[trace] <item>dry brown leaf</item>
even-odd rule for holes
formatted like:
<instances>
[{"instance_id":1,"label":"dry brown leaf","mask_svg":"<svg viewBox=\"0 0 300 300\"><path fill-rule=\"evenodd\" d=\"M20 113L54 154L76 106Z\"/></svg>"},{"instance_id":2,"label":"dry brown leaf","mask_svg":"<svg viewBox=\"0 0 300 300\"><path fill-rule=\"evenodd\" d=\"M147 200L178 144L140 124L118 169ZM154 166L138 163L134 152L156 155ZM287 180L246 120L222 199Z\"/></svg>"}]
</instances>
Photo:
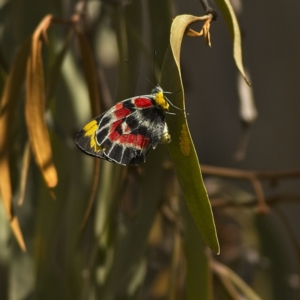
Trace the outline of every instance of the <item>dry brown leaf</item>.
<instances>
[{"instance_id":1,"label":"dry brown leaf","mask_svg":"<svg viewBox=\"0 0 300 300\"><path fill-rule=\"evenodd\" d=\"M7 215L10 222L10 225L17 240L22 250L25 251L26 249L24 241L17 217L14 214L12 208L12 193L10 173L9 162L9 142L11 135L11 124L14 117L14 113L19 97L20 90L25 77L26 62L30 49L30 44L27 40L22 46L18 53L9 73L5 84L0 105L0 172L1 176L0 185L1 196L5 209Z\"/></svg>"},{"instance_id":2,"label":"dry brown leaf","mask_svg":"<svg viewBox=\"0 0 300 300\"><path fill-rule=\"evenodd\" d=\"M8 158L5 158L0 160L0 164L1 178L1 182L4 182L0 185L1 189L1 194L3 201L6 213L9 219L10 225L12 230L21 249L25 252L26 248L21 229L20 228L17 216L13 213L12 206L12 195L11 186L7 183L10 183L10 173L9 169Z\"/></svg>"},{"instance_id":3,"label":"dry brown leaf","mask_svg":"<svg viewBox=\"0 0 300 300\"><path fill-rule=\"evenodd\" d=\"M23 237L22 232L20 228L19 222L17 217L14 215L12 219L10 221L10 225L16 239L20 247L23 252L26 252L26 246Z\"/></svg>"},{"instance_id":4,"label":"dry brown leaf","mask_svg":"<svg viewBox=\"0 0 300 300\"><path fill-rule=\"evenodd\" d=\"M58 181L56 169L52 160L52 153L49 134L45 121L45 92L43 68L42 60L41 47L42 47L41 36L45 34L45 32L49 26L53 17L51 15L47 15L41 22L35 31L31 40L31 51L30 56L27 62L26 91L26 98L25 113L29 136L31 146L35 160L41 171L45 181L48 187L51 188L56 186Z\"/></svg>"},{"instance_id":5,"label":"dry brown leaf","mask_svg":"<svg viewBox=\"0 0 300 300\"><path fill-rule=\"evenodd\" d=\"M205 41L208 46L211 47L210 32L209 30L210 28L211 19L208 19L204 24L201 30L198 32L190 28L187 28L185 35L189 36L190 37L199 37L203 35L204 35Z\"/></svg>"},{"instance_id":6,"label":"dry brown leaf","mask_svg":"<svg viewBox=\"0 0 300 300\"><path fill-rule=\"evenodd\" d=\"M24 152L23 156L22 167L20 183L20 193L18 201L18 206L21 206L23 203L26 190L26 184L28 175L29 165L30 165L31 151L30 147L29 142L27 142L24 148Z\"/></svg>"},{"instance_id":7,"label":"dry brown leaf","mask_svg":"<svg viewBox=\"0 0 300 300\"><path fill-rule=\"evenodd\" d=\"M199 32L196 31L190 28L188 28L185 34L188 36L193 37L198 37L203 35L203 30L202 30Z\"/></svg>"},{"instance_id":8,"label":"dry brown leaf","mask_svg":"<svg viewBox=\"0 0 300 300\"><path fill-rule=\"evenodd\" d=\"M211 20L213 19L209 19L204 23L203 27L203 31L206 44L210 47L211 47L210 32L210 28Z\"/></svg>"}]
</instances>

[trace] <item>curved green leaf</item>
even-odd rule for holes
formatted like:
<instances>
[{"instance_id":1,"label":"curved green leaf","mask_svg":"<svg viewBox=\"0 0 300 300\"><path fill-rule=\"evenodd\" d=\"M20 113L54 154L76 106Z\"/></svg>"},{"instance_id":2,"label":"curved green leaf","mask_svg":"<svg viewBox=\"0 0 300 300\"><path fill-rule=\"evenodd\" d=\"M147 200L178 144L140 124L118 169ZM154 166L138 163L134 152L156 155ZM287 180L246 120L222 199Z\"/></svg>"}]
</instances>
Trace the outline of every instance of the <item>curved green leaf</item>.
<instances>
[{"instance_id":1,"label":"curved green leaf","mask_svg":"<svg viewBox=\"0 0 300 300\"><path fill-rule=\"evenodd\" d=\"M233 40L233 54L236 65L241 74L248 85L251 86L251 84L246 77L246 76L243 65L242 58L241 36L239 27L237 19L231 4L229 0L216 0L216 2L224 17L229 30Z\"/></svg>"},{"instance_id":2,"label":"curved green leaf","mask_svg":"<svg viewBox=\"0 0 300 300\"><path fill-rule=\"evenodd\" d=\"M169 145L169 151L173 161L182 190L185 199L191 213L205 242L214 252L219 253L219 246L213 216L209 199L202 178L199 162L189 130L185 114L178 114L175 116L171 116L167 119L173 141ZM166 52L161 77L161 84L166 90L173 91L181 90L172 97L172 102L177 106L184 107L184 89L182 84L180 66L179 64L180 52L182 38L187 26L190 22L190 16L184 15L175 18L171 28L171 45Z\"/></svg>"},{"instance_id":3,"label":"curved green leaf","mask_svg":"<svg viewBox=\"0 0 300 300\"><path fill-rule=\"evenodd\" d=\"M187 28L190 24L201 21L205 21L209 19L210 17L206 15L201 17L199 17L191 15L178 15L174 20L171 27L171 31L170 42L175 61L178 68L180 77L181 77L180 64L180 55L182 39L187 30Z\"/></svg>"},{"instance_id":4,"label":"curved green leaf","mask_svg":"<svg viewBox=\"0 0 300 300\"><path fill-rule=\"evenodd\" d=\"M90 99L92 108L93 116L97 116L101 113L100 104L100 97L97 79L97 75L96 70L95 63L92 50L87 38L80 30L76 30L80 48L83 64L84 70L89 92Z\"/></svg>"},{"instance_id":5,"label":"curved green leaf","mask_svg":"<svg viewBox=\"0 0 300 300\"><path fill-rule=\"evenodd\" d=\"M207 251L205 251L206 246L203 241L201 237L198 229L187 207L183 200L182 203L181 208L185 226L186 232L184 242L184 247L186 258L186 291L185 300L213 300L213 291L212 272L210 267L208 258Z\"/></svg>"}]
</instances>

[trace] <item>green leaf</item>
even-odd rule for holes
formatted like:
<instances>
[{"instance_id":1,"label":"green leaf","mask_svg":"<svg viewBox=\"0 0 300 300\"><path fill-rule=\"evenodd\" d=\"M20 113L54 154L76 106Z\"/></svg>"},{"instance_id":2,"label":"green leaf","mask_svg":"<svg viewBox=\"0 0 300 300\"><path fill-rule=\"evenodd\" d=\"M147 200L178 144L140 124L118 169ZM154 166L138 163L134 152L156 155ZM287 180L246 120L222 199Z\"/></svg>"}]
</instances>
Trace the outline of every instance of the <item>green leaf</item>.
<instances>
[{"instance_id":1,"label":"green leaf","mask_svg":"<svg viewBox=\"0 0 300 300\"><path fill-rule=\"evenodd\" d=\"M171 116L167 119L172 139L172 141L169 145L169 151L173 161L185 200L205 242L214 252L219 253L219 246L213 216L209 199L202 178L199 162L189 130L185 114L179 114L175 116ZM181 91L172 96L172 102L177 106L184 107L184 90L182 84L181 77L170 48L167 49L162 70L161 81L162 87L169 91Z\"/></svg>"},{"instance_id":2,"label":"green leaf","mask_svg":"<svg viewBox=\"0 0 300 300\"><path fill-rule=\"evenodd\" d=\"M51 70L49 71L49 75L48 79L46 83L46 104L47 106L51 98L55 95L56 91L57 82L59 81L62 70L62 66L65 60L65 58L70 47L70 44L72 40L73 34L73 30L70 30L64 42L62 47L56 55L55 58L53 65L51 66Z\"/></svg>"},{"instance_id":3,"label":"green leaf","mask_svg":"<svg viewBox=\"0 0 300 300\"><path fill-rule=\"evenodd\" d=\"M201 237L198 229L187 207L183 200L182 203L181 208L185 226L186 230L184 242L184 246L186 258L186 291L185 300L209 300L213 299L212 284L212 274L207 253L205 250L205 245Z\"/></svg>"},{"instance_id":4,"label":"green leaf","mask_svg":"<svg viewBox=\"0 0 300 300\"><path fill-rule=\"evenodd\" d=\"M117 294L123 294L123 299L133 299L129 294L127 298L125 296L126 287L135 275L135 272L139 271L141 259L144 252L151 227L153 224L158 205L161 198L163 186L163 169L158 167L162 166L165 152L162 145L155 150L155 155L149 155L145 164L144 175L141 179L141 194L138 190L136 193L140 198L138 214L130 221L123 225L123 229L116 241L116 247L114 251L114 256L112 268L109 278L107 281L107 292L111 298ZM105 296L101 295L103 299L106 299Z\"/></svg>"},{"instance_id":5,"label":"green leaf","mask_svg":"<svg viewBox=\"0 0 300 300\"><path fill-rule=\"evenodd\" d=\"M262 300L250 286L246 283L234 272L231 269L224 265L216 261L212 261L212 267L215 273L220 279L225 288L229 294L232 298L232 299L236 299L234 297L239 295L241 293L244 295L238 298L240 298L252 300Z\"/></svg>"},{"instance_id":6,"label":"green leaf","mask_svg":"<svg viewBox=\"0 0 300 300\"><path fill-rule=\"evenodd\" d=\"M91 104L92 108L93 116L97 116L101 113L100 106L100 96L98 86L96 68L95 66L96 64L94 60L93 53L92 49L86 37L81 31L77 30L76 31L79 43L85 75L88 87Z\"/></svg>"},{"instance_id":7,"label":"green leaf","mask_svg":"<svg viewBox=\"0 0 300 300\"><path fill-rule=\"evenodd\" d=\"M248 85L252 86L246 77L243 65L242 58L241 36L239 27L237 19L233 9L229 0L216 0L216 2L224 17L229 30L233 40L233 54L236 65L241 74Z\"/></svg>"}]
</instances>

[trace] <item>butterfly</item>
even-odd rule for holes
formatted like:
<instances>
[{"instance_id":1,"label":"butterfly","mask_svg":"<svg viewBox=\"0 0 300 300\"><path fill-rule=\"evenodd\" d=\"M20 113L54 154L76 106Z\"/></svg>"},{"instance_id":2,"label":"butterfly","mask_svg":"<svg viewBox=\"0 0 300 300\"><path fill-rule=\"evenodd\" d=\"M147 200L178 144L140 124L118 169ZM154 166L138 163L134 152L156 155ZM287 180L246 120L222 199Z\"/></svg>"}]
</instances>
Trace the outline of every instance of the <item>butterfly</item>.
<instances>
[{"instance_id":1,"label":"butterfly","mask_svg":"<svg viewBox=\"0 0 300 300\"><path fill-rule=\"evenodd\" d=\"M169 133L167 124L165 120L165 115L169 109L169 104L175 107L164 95L163 89L157 84L149 95L137 96L119 102L109 110L96 117L81 129L76 135L75 142L80 149L87 154L93 156L122 165L138 165L145 162L146 158L151 148L155 149L158 143L167 144L171 142L171 137Z\"/></svg>"}]
</instances>

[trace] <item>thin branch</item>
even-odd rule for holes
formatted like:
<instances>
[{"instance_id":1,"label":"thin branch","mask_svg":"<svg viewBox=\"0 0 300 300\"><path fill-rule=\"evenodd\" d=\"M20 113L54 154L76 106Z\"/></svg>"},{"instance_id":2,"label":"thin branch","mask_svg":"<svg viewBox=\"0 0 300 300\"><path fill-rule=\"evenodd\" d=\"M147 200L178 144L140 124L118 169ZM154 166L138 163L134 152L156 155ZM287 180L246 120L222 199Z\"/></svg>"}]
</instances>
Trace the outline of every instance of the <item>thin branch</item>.
<instances>
[{"instance_id":1,"label":"thin branch","mask_svg":"<svg viewBox=\"0 0 300 300\"><path fill-rule=\"evenodd\" d=\"M240 206L247 207L253 207L257 205L257 201L256 197L253 198L246 202L240 203L241 202L238 203L232 199L227 199L220 197L210 197L212 207L215 208L237 207L242 207ZM272 206L279 202L290 203L300 202L300 195L288 194L283 194L281 195L277 195L273 197L267 198L266 197L265 201L268 206Z\"/></svg>"},{"instance_id":2,"label":"thin branch","mask_svg":"<svg viewBox=\"0 0 300 300\"><path fill-rule=\"evenodd\" d=\"M205 14L212 14L213 18L213 20L216 20L219 15L217 11L209 5L208 1L206 0L200 0L200 2L202 6L205 11Z\"/></svg>"},{"instance_id":3,"label":"thin branch","mask_svg":"<svg viewBox=\"0 0 300 300\"><path fill-rule=\"evenodd\" d=\"M254 176L251 176L253 177L249 179L252 185L256 195L257 199L257 213L264 214L268 213L269 211L269 209L266 203L263 189L261 184L259 180Z\"/></svg>"},{"instance_id":4,"label":"thin branch","mask_svg":"<svg viewBox=\"0 0 300 300\"><path fill-rule=\"evenodd\" d=\"M251 183L257 198L258 205L257 206L257 211L260 213L268 213L268 208L265 198L263 189L260 180L268 180L273 183L280 179L286 179L291 178L300 177L300 169L277 171L247 171L228 168L217 167L205 165L202 165L201 168L203 174L206 175L221 176L219 177L233 178L243 180L247 180Z\"/></svg>"},{"instance_id":5,"label":"thin branch","mask_svg":"<svg viewBox=\"0 0 300 300\"><path fill-rule=\"evenodd\" d=\"M300 177L300 169L287 170L277 171L268 170L266 171L256 171L251 170L247 171L229 168L216 167L207 165L201 165L201 169L204 174L210 175L214 175L223 177L227 177L239 179L248 179L253 176L261 180L268 180L272 181L282 179L286 179L291 178Z\"/></svg>"},{"instance_id":6,"label":"thin branch","mask_svg":"<svg viewBox=\"0 0 300 300\"><path fill-rule=\"evenodd\" d=\"M238 170L234 169L225 168L202 165L201 169L203 174L210 175L240 179L244 180L248 180L251 183L257 198L257 211L260 213L266 213L268 212L268 208L265 202L265 198L262 186L257 177L255 173L256 172Z\"/></svg>"}]
</instances>

